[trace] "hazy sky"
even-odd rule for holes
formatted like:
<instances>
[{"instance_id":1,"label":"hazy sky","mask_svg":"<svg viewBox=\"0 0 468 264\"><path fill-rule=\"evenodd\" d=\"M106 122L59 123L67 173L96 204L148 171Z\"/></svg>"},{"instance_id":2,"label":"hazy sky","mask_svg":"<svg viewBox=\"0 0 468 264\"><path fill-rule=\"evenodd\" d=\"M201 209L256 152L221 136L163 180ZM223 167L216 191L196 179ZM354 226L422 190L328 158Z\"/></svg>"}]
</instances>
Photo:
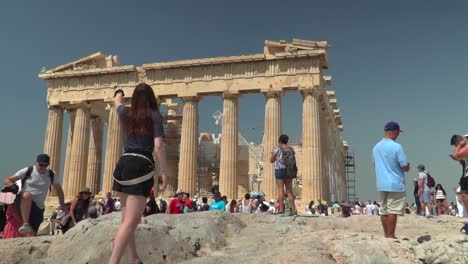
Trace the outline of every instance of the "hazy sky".
<instances>
[{"instance_id":1,"label":"hazy sky","mask_svg":"<svg viewBox=\"0 0 468 264\"><path fill-rule=\"evenodd\" d=\"M358 194L359 199L377 199L371 149L382 137L384 124L390 120L398 121L404 131L398 140L402 143L413 168L407 175L408 189L412 189L411 181L416 175L415 166L420 163L426 164L431 173L448 189L456 185L461 169L448 156L452 150L448 142L453 133L468 133L466 114L468 58L468 2L461 1L426 1L309 1L189 1L137 1L29 1L10 1L0 4L0 42L1 106L0 173L5 177L32 163L36 154L42 152L47 121L46 84L36 76L42 67L49 68L66 63L98 51L119 56L122 64L140 65L147 62L154 62L233 55L262 53L264 40L290 40L294 37L311 40L327 40L332 46L329 52L329 69L324 73L333 76L333 84L329 89L336 90L345 130L342 137L351 144L356 157ZM261 142L262 133L257 129L264 126L264 97L260 95L246 95L240 102L240 130L248 140ZM283 131L297 141L301 138L301 98L299 94L288 93L283 100L283 126ZM200 104L200 131L215 131L211 114L222 107L221 98L207 97Z\"/></svg>"}]
</instances>

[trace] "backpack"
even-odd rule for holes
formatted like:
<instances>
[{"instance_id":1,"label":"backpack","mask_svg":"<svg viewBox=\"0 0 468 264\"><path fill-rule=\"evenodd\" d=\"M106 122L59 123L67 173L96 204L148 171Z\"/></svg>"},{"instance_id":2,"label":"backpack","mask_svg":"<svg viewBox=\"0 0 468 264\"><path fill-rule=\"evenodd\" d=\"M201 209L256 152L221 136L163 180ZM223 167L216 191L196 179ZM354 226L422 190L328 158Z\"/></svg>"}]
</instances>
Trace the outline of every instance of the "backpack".
<instances>
[{"instance_id":1,"label":"backpack","mask_svg":"<svg viewBox=\"0 0 468 264\"><path fill-rule=\"evenodd\" d=\"M295 154L294 150L291 147L289 151L284 150L280 145L279 147L282 153L282 159L286 168L286 175L290 178L296 178L297 176L297 171L298 171L296 163Z\"/></svg>"},{"instance_id":2,"label":"backpack","mask_svg":"<svg viewBox=\"0 0 468 264\"><path fill-rule=\"evenodd\" d=\"M431 188L435 187L435 179L427 172L425 172L427 176L427 186Z\"/></svg>"},{"instance_id":3,"label":"backpack","mask_svg":"<svg viewBox=\"0 0 468 264\"><path fill-rule=\"evenodd\" d=\"M24 178L21 180L21 184L22 188L24 188L26 180L30 178L33 170L33 166L32 166L28 167L28 168ZM49 187L49 191L51 190L51 186L53 183L54 177L55 175L53 170L49 169L49 177L51 181L51 185Z\"/></svg>"}]
</instances>

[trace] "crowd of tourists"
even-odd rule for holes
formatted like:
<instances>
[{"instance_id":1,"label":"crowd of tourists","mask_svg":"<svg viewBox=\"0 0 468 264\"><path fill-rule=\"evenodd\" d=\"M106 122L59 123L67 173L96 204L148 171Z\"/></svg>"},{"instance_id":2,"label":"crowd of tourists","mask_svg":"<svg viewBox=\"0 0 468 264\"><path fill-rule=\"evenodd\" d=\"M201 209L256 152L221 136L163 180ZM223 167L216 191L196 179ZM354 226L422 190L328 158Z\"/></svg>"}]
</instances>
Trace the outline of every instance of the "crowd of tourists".
<instances>
[{"instance_id":1,"label":"crowd of tourists","mask_svg":"<svg viewBox=\"0 0 468 264\"><path fill-rule=\"evenodd\" d=\"M6 210L6 220L3 237L35 236L43 219L47 194L53 186L57 194L59 206L50 219L53 234L55 227L63 232L84 219L97 217L120 210L122 221L116 234L109 263L119 263L126 249L130 263L141 263L135 242L135 231L142 217L158 213L177 214L219 210L231 213L256 213L297 216L298 212L292 190L292 182L297 176L298 171L294 149L288 145L288 135L281 135L278 140L278 145L272 149L269 158L274 170L278 196L267 200L264 195L245 194L244 198L238 200L226 197L215 189L209 197L192 197L182 190L177 190L170 202L155 196L155 192L165 193L167 185L167 166L163 122L156 99L153 88L144 83L140 83L133 90L130 106L123 105L124 91L116 87L114 94L114 106L121 124L124 153L119 159L114 170L112 191L118 194L117 199L107 192L105 199L94 199L88 187L81 190L71 202L65 203L63 191L53 170L49 169L50 157L46 154L37 155L34 166L27 167L4 179L2 193L11 193L12 197ZM396 238L395 233L397 217L406 213L413 213L429 217L442 214L465 215L468 207L468 170L466 166L468 159L468 139L458 135L452 136L450 144L455 147L451 158L460 163L463 172L459 182L459 186L455 191L457 202L448 204L447 192L440 184L436 185L435 180L422 164L417 167L419 176L415 179L414 204L410 207L406 201L406 191L405 174L410 171L410 165L402 146L396 141L401 132L399 124L389 121L384 128L384 138L375 145L372 152L377 182L377 189L380 194L380 202L354 203L344 202L310 201L305 210L305 215L335 215L345 217L356 215L380 216L385 238ZM160 171L162 175L161 182L157 183L158 188L154 189L155 158L153 152L157 156ZM468 223L461 229L468 232Z\"/></svg>"}]
</instances>

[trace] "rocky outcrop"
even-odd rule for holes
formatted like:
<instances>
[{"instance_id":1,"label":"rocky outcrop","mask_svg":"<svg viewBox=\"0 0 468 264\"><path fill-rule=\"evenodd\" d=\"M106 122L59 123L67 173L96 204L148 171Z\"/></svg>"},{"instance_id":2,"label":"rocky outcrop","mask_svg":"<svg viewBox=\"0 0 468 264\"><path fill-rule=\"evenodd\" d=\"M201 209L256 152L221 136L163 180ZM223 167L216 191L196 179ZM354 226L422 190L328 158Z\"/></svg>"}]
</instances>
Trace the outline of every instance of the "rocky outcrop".
<instances>
[{"instance_id":1,"label":"rocky outcrop","mask_svg":"<svg viewBox=\"0 0 468 264\"><path fill-rule=\"evenodd\" d=\"M431 219L413 216L399 217L397 229L398 239L384 239L379 217L355 216L349 218L323 217L282 217L258 214L231 214L220 212L206 212L182 215L156 215L145 218L137 229L137 245L140 256L144 263L315 263L327 264L336 263L468 263L468 237L458 232L464 221L447 215ZM0 241L1 263L106 263L110 256L113 243L113 238L120 222L120 214L110 214L99 219L83 221L62 236L45 236L33 238ZM129 263L126 259L121 263Z\"/></svg>"}]
</instances>

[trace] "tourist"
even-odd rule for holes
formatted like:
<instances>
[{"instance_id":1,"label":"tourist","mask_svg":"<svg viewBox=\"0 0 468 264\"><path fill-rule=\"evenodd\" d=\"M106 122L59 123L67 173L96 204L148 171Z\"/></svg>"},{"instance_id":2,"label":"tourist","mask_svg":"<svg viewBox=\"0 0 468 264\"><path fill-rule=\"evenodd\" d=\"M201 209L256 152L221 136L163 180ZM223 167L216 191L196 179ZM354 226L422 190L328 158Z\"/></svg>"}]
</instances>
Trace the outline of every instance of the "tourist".
<instances>
[{"instance_id":1,"label":"tourist","mask_svg":"<svg viewBox=\"0 0 468 264\"><path fill-rule=\"evenodd\" d=\"M14 175L4 179L4 184L8 187L12 188L17 180L22 180L22 186L21 190L16 196L14 203L16 209L19 209L18 214L20 211L23 224L19 229L18 232L24 235L36 235L40 225L44 218L45 202L50 186L54 187L58 195L59 203L62 208L64 207L64 194L57 177L52 170L48 169L50 158L47 154L41 154L36 157L35 165L20 170Z\"/></svg>"},{"instance_id":2,"label":"tourist","mask_svg":"<svg viewBox=\"0 0 468 264\"><path fill-rule=\"evenodd\" d=\"M227 196L226 197L225 195L221 197L221 200L224 202L225 206L225 211L228 211L229 207L227 206L229 206Z\"/></svg>"},{"instance_id":3,"label":"tourist","mask_svg":"<svg viewBox=\"0 0 468 264\"><path fill-rule=\"evenodd\" d=\"M152 87L144 83L139 83L133 91L130 108L122 104L124 93L121 89L115 91L114 106L121 122L123 141L124 153L120 158L114 171L113 190L117 192L120 198L122 214L121 219L122 221L114 240L114 246L109 263L119 263L126 249L131 263L141 263L136 249L135 238L135 229L140 222L146 206L146 198L154 184L154 175L155 167L153 153L155 149L159 162L159 168L162 175L162 184L159 191L164 192L166 187L167 177L163 122Z\"/></svg>"},{"instance_id":4,"label":"tourist","mask_svg":"<svg viewBox=\"0 0 468 264\"><path fill-rule=\"evenodd\" d=\"M468 142L464 138L459 135L453 135L451 139L450 144L455 148L453 153L452 158L459 161L462 165L463 169L463 172L459 182L460 188L459 192L462 204L463 204L463 212L468 212L468 166L466 166L468 163L468 146L467 148ZM460 207L459 214L460 214L461 209Z\"/></svg>"},{"instance_id":5,"label":"tourist","mask_svg":"<svg viewBox=\"0 0 468 264\"><path fill-rule=\"evenodd\" d=\"M432 211L432 203L431 190L428 184L428 173L429 172L425 171L425 165L421 164L417 166L418 172L419 185L418 188L418 195L421 205L422 214L431 217ZM429 211L429 215L426 214L427 211Z\"/></svg>"},{"instance_id":6,"label":"tourist","mask_svg":"<svg viewBox=\"0 0 468 264\"><path fill-rule=\"evenodd\" d=\"M114 206L114 208L116 212L120 212L121 210L121 204L120 199L118 196L115 200L114 198L115 201Z\"/></svg>"},{"instance_id":7,"label":"tourist","mask_svg":"<svg viewBox=\"0 0 468 264\"><path fill-rule=\"evenodd\" d=\"M183 198L184 202L185 200L187 210L190 212L193 212L194 210L193 206L193 202L190 198L190 193L184 193Z\"/></svg>"},{"instance_id":8,"label":"tourist","mask_svg":"<svg viewBox=\"0 0 468 264\"><path fill-rule=\"evenodd\" d=\"M274 164L275 174L278 192L279 210L276 214L284 214L285 208L285 192L289 199L291 207L291 215L297 215L297 211L294 200L292 189L292 181L297 175L297 170L294 149L288 145L289 137L283 134L279 137L278 144L272 151L270 159L270 162Z\"/></svg>"},{"instance_id":9,"label":"tourist","mask_svg":"<svg viewBox=\"0 0 468 264\"><path fill-rule=\"evenodd\" d=\"M306 209L307 213L307 214L312 215L314 215L316 212L316 208L314 204L314 202L312 199Z\"/></svg>"},{"instance_id":10,"label":"tourist","mask_svg":"<svg viewBox=\"0 0 468 264\"><path fill-rule=\"evenodd\" d=\"M6 214L6 223L3 229L2 239L7 239L23 237L23 235L18 232L19 228L21 227L23 223L20 215L17 214L17 210L13 203L9 205L7 205Z\"/></svg>"},{"instance_id":11,"label":"tourist","mask_svg":"<svg viewBox=\"0 0 468 264\"><path fill-rule=\"evenodd\" d=\"M379 204L375 201L373 201L373 205L372 209L373 215L379 216L380 215L379 211L380 207L379 209Z\"/></svg>"},{"instance_id":12,"label":"tourist","mask_svg":"<svg viewBox=\"0 0 468 264\"><path fill-rule=\"evenodd\" d=\"M205 211L209 211L210 206L208 205L207 200L208 202L207 197L202 197L202 202L199 207L198 210L200 212Z\"/></svg>"},{"instance_id":13,"label":"tourist","mask_svg":"<svg viewBox=\"0 0 468 264\"><path fill-rule=\"evenodd\" d=\"M359 202L355 202L354 209L354 214L356 215L360 215L363 213L361 212L362 208Z\"/></svg>"},{"instance_id":14,"label":"tourist","mask_svg":"<svg viewBox=\"0 0 468 264\"><path fill-rule=\"evenodd\" d=\"M384 126L385 135L383 139L374 146L373 151L373 157L376 176L377 189L380 193L382 201L381 218L382 225L384 230L384 234L386 238L395 238L395 232L398 215L404 216L405 198L405 177L404 173L409 171L410 167L403 149L396 141L401 131L399 125L395 122L389 122Z\"/></svg>"},{"instance_id":15,"label":"tourist","mask_svg":"<svg viewBox=\"0 0 468 264\"><path fill-rule=\"evenodd\" d=\"M106 195L105 210L104 214L108 214L113 212L114 210L115 212L115 203L111 193L109 191Z\"/></svg>"},{"instance_id":16,"label":"tourist","mask_svg":"<svg viewBox=\"0 0 468 264\"><path fill-rule=\"evenodd\" d=\"M211 204L209 209L210 211L214 211L218 210L221 211L225 211L225 204L223 200L221 199L221 195L219 191L214 191L212 195L213 195L213 200Z\"/></svg>"},{"instance_id":17,"label":"tourist","mask_svg":"<svg viewBox=\"0 0 468 264\"><path fill-rule=\"evenodd\" d=\"M252 201L249 193L246 193L244 196L244 197L245 198L240 201L238 211L241 213L251 213L253 212L252 205Z\"/></svg>"},{"instance_id":18,"label":"tourist","mask_svg":"<svg viewBox=\"0 0 468 264\"><path fill-rule=\"evenodd\" d=\"M184 194L183 190L179 189L178 189L174 197L170 202L168 207L167 214L182 214L186 205L184 201Z\"/></svg>"},{"instance_id":19,"label":"tourist","mask_svg":"<svg viewBox=\"0 0 468 264\"><path fill-rule=\"evenodd\" d=\"M418 178L414 178L413 181L414 189L413 193L415 201L416 207L416 214L421 214L421 203L418 195L419 191L419 182Z\"/></svg>"},{"instance_id":20,"label":"tourist","mask_svg":"<svg viewBox=\"0 0 468 264\"><path fill-rule=\"evenodd\" d=\"M159 203L160 213L165 213L167 212L168 208L167 202L161 197L159 199Z\"/></svg>"},{"instance_id":21,"label":"tourist","mask_svg":"<svg viewBox=\"0 0 468 264\"><path fill-rule=\"evenodd\" d=\"M151 194L151 191L149 196L148 196L145 208L144 215L145 217L151 215L160 213L160 211L155 198L154 195L154 190Z\"/></svg>"},{"instance_id":22,"label":"tourist","mask_svg":"<svg viewBox=\"0 0 468 264\"><path fill-rule=\"evenodd\" d=\"M372 216L373 214L373 208L372 201L370 200L368 200L368 203L365 208L366 208L366 212L368 216Z\"/></svg>"},{"instance_id":23,"label":"tourist","mask_svg":"<svg viewBox=\"0 0 468 264\"><path fill-rule=\"evenodd\" d=\"M75 225L82 220L88 218L88 210L91 200L91 194L90 189L86 187L85 189L84 187L74 199L71 204L70 210L70 214L74 225Z\"/></svg>"},{"instance_id":24,"label":"tourist","mask_svg":"<svg viewBox=\"0 0 468 264\"><path fill-rule=\"evenodd\" d=\"M444 189L441 184L437 184L434 189L435 191L434 196L435 194L435 198L437 210L437 214L440 215L442 214L442 210L444 213L447 212L446 202L447 198L447 195Z\"/></svg>"},{"instance_id":25,"label":"tourist","mask_svg":"<svg viewBox=\"0 0 468 264\"><path fill-rule=\"evenodd\" d=\"M229 204L228 208L228 212L231 213L236 213L238 212L237 207L237 202L234 198Z\"/></svg>"},{"instance_id":26,"label":"tourist","mask_svg":"<svg viewBox=\"0 0 468 264\"><path fill-rule=\"evenodd\" d=\"M198 197L196 194L192 200L192 207L193 211L197 211L198 209L198 204L197 206L198 201Z\"/></svg>"},{"instance_id":27,"label":"tourist","mask_svg":"<svg viewBox=\"0 0 468 264\"><path fill-rule=\"evenodd\" d=\"M335 201L332 206L332 214L336 216L337 215L339 216L341 212L341 207L338 202L339 201Z\"/></svg>"},{"instance_id":28,"label":"tourist","mask_svg":"<svg viewBox=\"0 0 468 264\"><path fill-rule=\"evenodd\" d=\"M105 204L104 199L100 198L98 201L98 203L96 205L98 217L105 214Z\"/></svg>"}]
</instances>

